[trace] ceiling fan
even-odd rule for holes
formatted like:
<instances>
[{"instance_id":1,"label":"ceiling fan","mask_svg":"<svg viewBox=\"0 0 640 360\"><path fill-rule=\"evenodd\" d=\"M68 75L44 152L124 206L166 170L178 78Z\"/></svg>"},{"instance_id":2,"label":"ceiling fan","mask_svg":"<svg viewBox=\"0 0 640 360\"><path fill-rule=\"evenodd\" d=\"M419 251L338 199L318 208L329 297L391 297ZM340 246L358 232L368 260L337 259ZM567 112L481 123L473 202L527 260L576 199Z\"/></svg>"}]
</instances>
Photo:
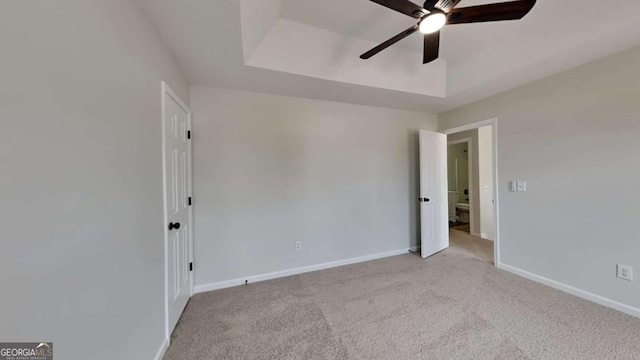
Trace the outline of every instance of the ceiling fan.
<instances>
[{"instance_id":1,"label":"ceiling fan","mask_svg":"<svg viewBox=\"0 0 640 360\"><path fill-rule=\"evenodd\" d=\"M424 36L423 65L438 58L439 54L440 30L445 25L522 19L532 8L537 0L523 0L466 7L455 9L455 7L462 0L426 0L422 7L408 0L370 0L386 7L417 19L418 23L370 50L360 56L361 59L368 59L381 51L419 30Z\"/></svg>"}]
</instances>

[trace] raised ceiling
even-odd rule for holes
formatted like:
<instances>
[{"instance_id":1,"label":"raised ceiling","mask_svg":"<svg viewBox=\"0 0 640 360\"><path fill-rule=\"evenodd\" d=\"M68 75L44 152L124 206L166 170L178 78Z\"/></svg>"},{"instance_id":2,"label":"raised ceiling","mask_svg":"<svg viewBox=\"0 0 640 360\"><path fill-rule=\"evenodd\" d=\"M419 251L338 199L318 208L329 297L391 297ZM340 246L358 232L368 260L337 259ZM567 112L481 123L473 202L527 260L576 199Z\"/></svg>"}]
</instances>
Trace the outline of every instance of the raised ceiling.
<instances>
[{"instance_id":1,"label":"raised ceiling","mask_svg":"<svg viewBox=\"0 0 640 360\"><path fill-rule=\"evenodd\" d=\"M469 103L552 74L640 44L640 1L622 0L540 0L529 14L521 21L446 26L442 32L440 59L428 65L421 65L421 37L415 34L367 61L357 58L363 52L412 25L416 21L366 0L137 0L182 67L192 84L304 97L436 113ZM457 6L462 7L492 2L481 0L464 0Z\"/></svg>"}]
</instances>

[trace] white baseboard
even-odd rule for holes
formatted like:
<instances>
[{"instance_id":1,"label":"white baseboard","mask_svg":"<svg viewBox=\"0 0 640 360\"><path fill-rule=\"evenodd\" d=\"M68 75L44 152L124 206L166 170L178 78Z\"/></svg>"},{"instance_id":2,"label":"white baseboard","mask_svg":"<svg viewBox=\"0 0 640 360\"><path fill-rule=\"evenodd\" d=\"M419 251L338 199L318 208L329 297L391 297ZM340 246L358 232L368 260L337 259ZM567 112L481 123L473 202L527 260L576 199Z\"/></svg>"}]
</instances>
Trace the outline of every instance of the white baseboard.
<instances>
[{"instance_id":1,"label":"white baseboard","mask_svg":"<svg viewBox=\"0 0 640 360\"><path fill-rule=\"evenodd\" d=\"M484 240L493 241L495 240L491 239L488 239L486 233L483 233L479 234L471 234L472 236L480 238Z\"/></svg>"},{"instance_id":2,"label":"white baseboard","mask_svg":"<svg viewBox=\"0 0 640 360\"><path fill-rule=\"evenodd\" d=\"M414 251L418 251L419 247L412 247L403 249L374 254L353 258L331 262L296 268L274 272L250 276L224 281L199 285L194 286L194 293L199 293L226 288L242 285L247 281L252 283L304 273L352 264L408 253L409 250Z\"/></svg>"},{"instance_id":3,"label":"white baseboard","mask_svg":"<svg viewBox=\"0 0 640 360\"><path fill-rule=\"evenodd\" d=\"M594 294L584 290L576 288L542 276L534 274L529 272L500 262L497 266L498 268L548 286L601 305L607 307L614 309L632 316L640 318L640 309L631 306L602 296Z\"/></svg>"},{"instance_id":4,"label":"white baseboard","mask_svg":"<svg viewBox=\"0 0 640 360\"><path fill-rule=\"evenodd\" d=\"M162 360L163 356L164 358L165 353L169 346L169 339L164 339L159 350L154 358L154 360Z\"/></svg>"}]
</instances>

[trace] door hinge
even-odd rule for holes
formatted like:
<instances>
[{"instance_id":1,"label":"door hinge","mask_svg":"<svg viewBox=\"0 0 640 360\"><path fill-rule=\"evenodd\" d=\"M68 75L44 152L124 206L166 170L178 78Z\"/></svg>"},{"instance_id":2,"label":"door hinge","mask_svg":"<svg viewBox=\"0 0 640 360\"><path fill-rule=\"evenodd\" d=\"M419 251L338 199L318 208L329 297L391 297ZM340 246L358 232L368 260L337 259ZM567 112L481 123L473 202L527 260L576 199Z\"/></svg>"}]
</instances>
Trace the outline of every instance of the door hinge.
<instances>
[{"instance_id":1,"label":"door hinge","mask_svg":"<svg viewBox=\"0 0 640 360\"><path fill-rule=\"evenodd\" d=\"M188 205L191 206L192 204L192 197L188 197Z\"/></svg>"},{"instance_id":2,"label":"door hinge","mask_svg":"<svg viewBox=\"0 0 640 360\"><path fill-rule=\"evenodd\" d=\"M191 139L191 132L189 129L187 132L187 139Z\"/></svg>"},{"instance_id":3,"label":"door hinge","mask_svg":"<svg viewBox=\"0 0 640 360\"><path fill-rule=\"evenodd\" d=\"M194 263L190 262L189 267L189 271L193 271L193 264Z\"/></svg>"}]
</instances>

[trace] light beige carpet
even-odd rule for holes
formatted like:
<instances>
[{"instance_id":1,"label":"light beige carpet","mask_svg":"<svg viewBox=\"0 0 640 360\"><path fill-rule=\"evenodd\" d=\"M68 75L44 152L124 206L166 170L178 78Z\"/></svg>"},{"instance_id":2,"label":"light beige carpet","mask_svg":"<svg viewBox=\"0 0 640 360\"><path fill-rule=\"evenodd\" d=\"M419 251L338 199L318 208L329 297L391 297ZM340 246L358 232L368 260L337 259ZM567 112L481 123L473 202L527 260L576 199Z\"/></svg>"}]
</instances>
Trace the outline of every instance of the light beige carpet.
<instances>
[{"instance_id":1,"label":"light beige carpet","mask_svg":"<svg viewBox=\"0 0 640 360\"><path fill-rule=\"evenodd\" d=\"M450 247L445 252L452 255L461 255L467 257L476 258L494 264L494 254L493 241L488 240L472 236L467 232L451 229L450 230Z\"/></svg>"},{"instance_id":2,"label":"light beige carpet","mask_svg":"<svg viewBox=\"0 0 640 360\"><path fill-rule=\"evenodd\" d=\"M413 254L409 254L258 283L196 295L191 299L175 331L165 359L368 359L598 359L640 359L640 320L580 299L497 269L461 243L476 245L452 231L453 247L425 260Z\"/></svg>"}]
</instances>

